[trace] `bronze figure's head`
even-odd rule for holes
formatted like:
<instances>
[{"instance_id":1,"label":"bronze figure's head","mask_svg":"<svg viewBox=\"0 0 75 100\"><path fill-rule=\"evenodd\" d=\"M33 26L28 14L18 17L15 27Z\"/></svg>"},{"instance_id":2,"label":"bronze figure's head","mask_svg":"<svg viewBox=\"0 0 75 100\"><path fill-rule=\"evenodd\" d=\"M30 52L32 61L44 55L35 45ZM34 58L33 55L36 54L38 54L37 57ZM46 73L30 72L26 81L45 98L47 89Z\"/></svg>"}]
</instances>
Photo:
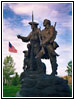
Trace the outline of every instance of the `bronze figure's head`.
<instances>
[{"instance_id":1,"label":"bronze figure's head","mask_svg":"<svg viewBox=\"0 0 75 100\"><path fill-rule=\"evenodd\" d=\"M40 24L36 22L29 22L30 26L31 24L31 29L33 29L38 28L36 27Z\"/></svg>"},{"instance_id":2,"label":"bronze figure's head","mask_svg":"<svg viewBox=\"0 0 75 100\"><path fill-rule=\"evenodd\" d=\"M47 19L45 19L43 23L43 26L49 25L50 26L51 25L51 21Z\"/></svg>"}]
</instances>

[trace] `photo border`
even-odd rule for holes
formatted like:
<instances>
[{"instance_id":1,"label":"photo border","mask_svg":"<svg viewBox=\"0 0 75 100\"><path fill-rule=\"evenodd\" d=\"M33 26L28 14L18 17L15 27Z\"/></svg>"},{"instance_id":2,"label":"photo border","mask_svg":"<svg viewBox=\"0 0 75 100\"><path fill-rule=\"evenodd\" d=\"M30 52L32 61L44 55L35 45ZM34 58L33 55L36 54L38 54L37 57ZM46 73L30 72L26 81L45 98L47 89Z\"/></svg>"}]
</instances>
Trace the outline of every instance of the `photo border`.
<instances>
[{"instance_id":1,"label":"photo border","mask_svg":"<svg viewBox=\"0 0 75 100\"><path fill-rule=\"evenodd\" d=\"M1 99L74 99L74 1L1 1ZM73 98L71 97L66 97L62 98L64 97L57 98L59 97L54 98L48 97L49 98L45 97L47 98L43 97L36 97L38 98L34 97L2 97L3 88L2 87L2 74L3 76L2 69L2 16L3 18L2 14L3 16L2 7L2 3L5 2L7 3L8 2L12 3L11 2L15 3L13 2L17 3L15 2L43 2L41 3L46 2L59 2L60 3L62 2L66 3L64 2L71 3L69 2L73 3L73 10L72 8L73 12L72 17L73 21L72 19L73 23L73 27L72 28L73 32L72 30L73 36L72 35L73 39L72 37L73 41L72 39L73 42L72 46L73 44L73 55L72 53L73 57L73 66L72 64L73 68L73 69L72 73L73 71L72 79L73 79L72 83L73 81L72 86L73 84L72 88L73 86L72 91Z\"/></svg>"}]
</instances>

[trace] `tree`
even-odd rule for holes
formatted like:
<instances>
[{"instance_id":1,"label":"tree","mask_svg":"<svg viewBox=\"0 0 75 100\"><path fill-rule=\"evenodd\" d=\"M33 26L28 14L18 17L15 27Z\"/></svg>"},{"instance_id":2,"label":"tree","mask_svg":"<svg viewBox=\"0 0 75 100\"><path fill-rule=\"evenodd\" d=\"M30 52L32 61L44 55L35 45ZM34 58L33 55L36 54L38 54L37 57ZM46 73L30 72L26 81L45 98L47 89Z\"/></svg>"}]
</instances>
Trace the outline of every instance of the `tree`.
<instances>
[{"instance_id":1,"label":"tree","mask_svg":"<svg viewBox=\"0 0 75 100\"><path fill-rule=\"evenodd\" d=\"M6 85L10 84L10 75L13 75L15 70L14 65L15 67L15 64L13 58L10 56L6 56L3 63L3 78L4 84L8 84Z\"/></svg>"},{"instance_id":2,"label":"tree","mask_svg":"<svg viewBox=\"0 0 75 100\"><path fill-rule=\"evenodd\" d=\"M16 85L20 84L20 78L17 72L16 74L13 78L12 80L12 84L16 86Z\"/></svg>"},{"instance_id":3,"label":"tree","mask_svg":"<svg viewBox=\"0 0 75 100\"><path fill-rule=\"evenodd\" d=\"M72 75L72 61L69 61L68 64L66 72L68 72L68 75Z\"/></svg>"}]
</instances>

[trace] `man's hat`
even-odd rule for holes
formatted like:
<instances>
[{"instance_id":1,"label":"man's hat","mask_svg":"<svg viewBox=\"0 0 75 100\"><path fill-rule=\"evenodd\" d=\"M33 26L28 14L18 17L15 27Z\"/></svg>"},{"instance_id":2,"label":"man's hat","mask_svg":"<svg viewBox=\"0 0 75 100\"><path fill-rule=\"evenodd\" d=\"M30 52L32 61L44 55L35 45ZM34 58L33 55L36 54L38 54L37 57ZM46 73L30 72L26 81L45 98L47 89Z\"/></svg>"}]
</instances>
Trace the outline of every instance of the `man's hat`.
<instances>
[{"instance_id":1,"label":"man's hat","mask_svg":"<svg viewBox=\"0 0 75 100\"><path fill-rule=\"evenodd\" d=\"M35 25L39 25L39 23L35 22L29 22L30 25L34 24Z\"/></svg>"}]
</instances>

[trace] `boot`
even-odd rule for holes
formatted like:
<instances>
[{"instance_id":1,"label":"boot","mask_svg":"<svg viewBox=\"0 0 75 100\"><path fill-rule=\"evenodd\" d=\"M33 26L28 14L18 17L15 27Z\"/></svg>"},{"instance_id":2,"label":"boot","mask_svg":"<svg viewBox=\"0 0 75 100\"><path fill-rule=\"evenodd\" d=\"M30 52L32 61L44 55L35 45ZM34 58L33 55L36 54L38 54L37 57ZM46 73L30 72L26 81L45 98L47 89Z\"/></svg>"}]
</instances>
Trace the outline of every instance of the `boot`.
<instances>
[{"instance_id":1,"label":"boot","mask_svg":"<svg viewBox=\"0 0 75 100\"><path fill-rule=\"evenodd\" d=\"M53 76L57 75L57 72L53 72L52 71L51 76Z\"/></svg>"}]
</instances>

